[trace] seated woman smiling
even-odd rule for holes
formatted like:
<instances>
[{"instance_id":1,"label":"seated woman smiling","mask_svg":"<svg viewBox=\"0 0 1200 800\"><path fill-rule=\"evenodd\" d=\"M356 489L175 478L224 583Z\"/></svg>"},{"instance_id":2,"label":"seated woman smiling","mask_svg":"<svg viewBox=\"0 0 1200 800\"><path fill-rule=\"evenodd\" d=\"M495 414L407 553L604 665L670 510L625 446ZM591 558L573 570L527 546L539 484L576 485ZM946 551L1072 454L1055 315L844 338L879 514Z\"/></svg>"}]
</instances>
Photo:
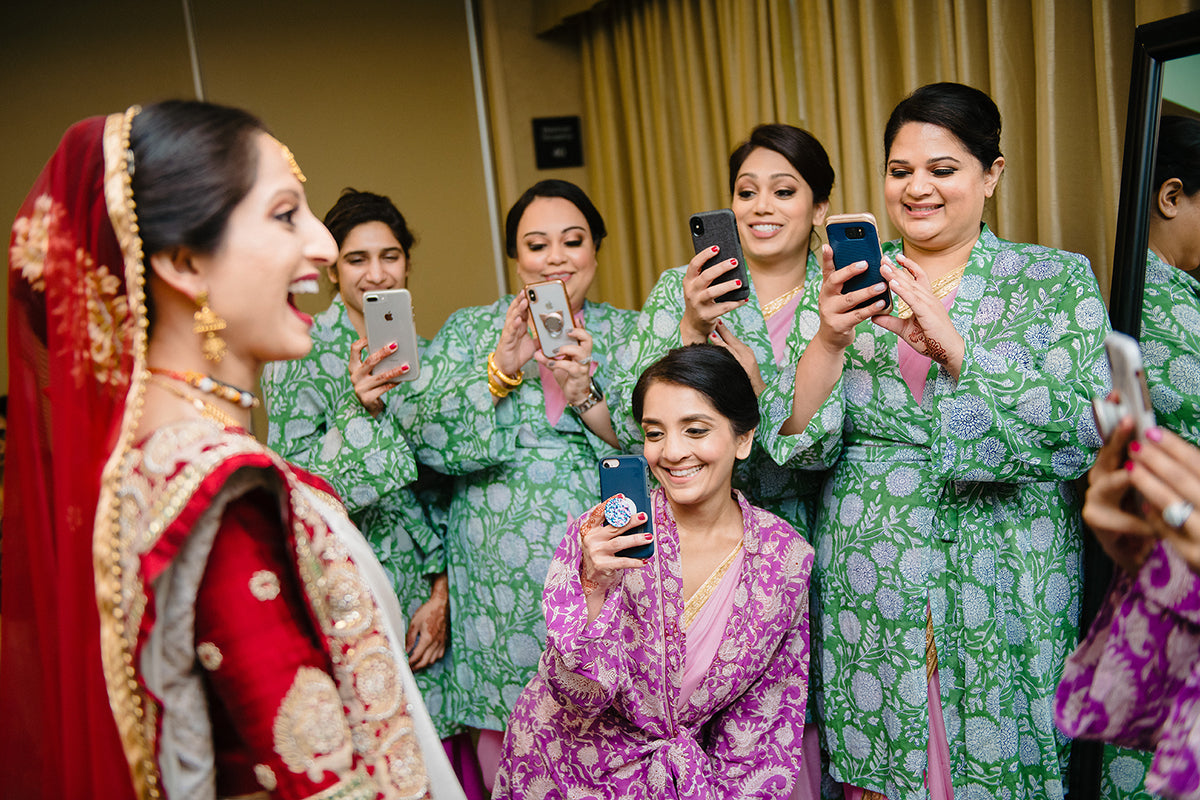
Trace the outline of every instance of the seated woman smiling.
<instances>
[{"instance_id":1,"label":"seated woman smiling","mask_svg":"<svg viewBox=\"0 0 1200 800\"><path fill-rule=\"evenodd\" d=\"M633 392L633 412L643 427L646 459L661 487L651 494L651 509L642 509L621 529L607 524L600 504L570 526L549 569L543 602L549 636L537 673L524 690L509 721L495 797L566 797L588 792L600 797L776 798L789 796L800 762L809 666L808 588L813 548L783 520L750 504L730 486L734 463L748 456L760 415L749 377L729 351L707 344L676 349L644 371ZM621 535L644 521L653 513L655 534L637 534L637 545L654 538L657 552L644 561L616 555L632 543Z\"/></svg>"}]
</instances>

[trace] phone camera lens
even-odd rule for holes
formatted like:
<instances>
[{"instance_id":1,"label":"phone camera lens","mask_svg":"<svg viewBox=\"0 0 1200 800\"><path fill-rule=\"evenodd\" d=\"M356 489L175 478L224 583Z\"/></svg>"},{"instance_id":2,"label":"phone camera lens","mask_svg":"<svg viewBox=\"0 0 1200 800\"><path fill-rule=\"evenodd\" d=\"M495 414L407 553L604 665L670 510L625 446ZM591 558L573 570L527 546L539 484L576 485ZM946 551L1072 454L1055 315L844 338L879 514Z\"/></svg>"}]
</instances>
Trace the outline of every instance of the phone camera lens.
<instances>
[{"instance_id":1,"label":"phone camera lens","mask_svg":"<svg viewBox=\"0 0 1200 800\"><path fill-rule=\"evenodd\" d=\"M846 231L847 239L863 239L865 236L865 230L861 227L849 227Z\"/></svg>"},{"instance_id":2,"label":"phone camera lens","mask_svg":"<svg viewBox=\"0 0 1200 800\"><path fill-rule=\"evenodd\" d=\"M696 218L692 218L691 225L692 232L694 236L700 236L704 234L704 227L703 220Z\"/></svg>"},{"instance_id":3,"label":"phone camera lens","mask_svg":"<svg viewBox=\"0 0 1200 800\"><path fill-rule=\"evenodd\" d=\"M537 297L536 290L530 288L527 292L528 297L530 302L533 303L537 301Z\"/></svg>"}]
</instances>

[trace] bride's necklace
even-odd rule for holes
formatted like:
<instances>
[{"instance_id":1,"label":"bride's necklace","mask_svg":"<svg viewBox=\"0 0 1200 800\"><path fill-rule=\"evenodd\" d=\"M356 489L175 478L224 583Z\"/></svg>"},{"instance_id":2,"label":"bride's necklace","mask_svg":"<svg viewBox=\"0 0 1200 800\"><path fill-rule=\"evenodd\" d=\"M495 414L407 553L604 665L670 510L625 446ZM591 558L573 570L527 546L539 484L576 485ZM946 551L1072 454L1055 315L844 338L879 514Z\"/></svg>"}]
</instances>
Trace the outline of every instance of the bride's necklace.
<instances>
[{"instance_id":1,"label":"bride's necklace","mask_svg":"<svg viewBox=\"0 0 1200 800\"><path fill-rule=\"evenodd\" d=\"M942 300L959 286L966 267L971 263L969 261L944 275L937 280L931 283L932 292L937 299ZM899 319L907 319L913 315L913 311L905 301L896 295L893 302L895 314Z\"/></svg>"},{"instance_id":2,"label":"bride's necklace","mask_svg":"<svg viewBox=\"0 0 1200 800\"><path fill-rule=\"evenodd\" d=\"M211 402L203 398L197 397L183 390L171 381L183 383L199 391L209 394L243 408L249 409L259 406L259 400L254 394L208 376L190 371L181 372L153 367L148 367L152 382L189 403L204 417L227 427L239 428L244 427L234 417Z\"/></svg>"}]
</instances>

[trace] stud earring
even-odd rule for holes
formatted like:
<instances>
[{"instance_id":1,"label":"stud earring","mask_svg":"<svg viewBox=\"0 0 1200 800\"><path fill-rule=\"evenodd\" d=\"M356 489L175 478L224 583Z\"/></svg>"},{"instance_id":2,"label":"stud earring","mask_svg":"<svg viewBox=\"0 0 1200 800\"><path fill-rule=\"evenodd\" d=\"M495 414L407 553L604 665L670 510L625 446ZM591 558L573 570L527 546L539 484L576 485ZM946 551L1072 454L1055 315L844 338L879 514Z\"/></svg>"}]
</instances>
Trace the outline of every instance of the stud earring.
<instances>
[{"instance_id":1,"label":"stud earring","mask_svg":"<svg viewBox=\"0 0 1200 800\"><path fill-rule=\"evenodd\" d=\"M226 328L226 322L211 309L208 304L208 296L206 291L202 291L195 300L198 309L194 314L194 332L203 336L202 349L205 359L219 364L226 352L226 343L218 332Z\"/></svg>"}]
</instances>

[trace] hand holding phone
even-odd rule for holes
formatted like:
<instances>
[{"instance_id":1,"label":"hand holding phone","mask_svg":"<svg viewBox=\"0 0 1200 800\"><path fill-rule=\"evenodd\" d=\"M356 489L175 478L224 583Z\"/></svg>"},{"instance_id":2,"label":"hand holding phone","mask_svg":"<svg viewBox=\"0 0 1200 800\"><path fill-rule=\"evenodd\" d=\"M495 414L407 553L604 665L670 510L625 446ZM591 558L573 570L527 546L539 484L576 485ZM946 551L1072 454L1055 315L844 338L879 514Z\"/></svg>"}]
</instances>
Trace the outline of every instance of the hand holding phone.
<instances>
[{"instance_id":1,"label":"hand holding phone","mask_svg":"<svg viewBox=\"0 0 1200 800\"><path fill-rule=\"evenodd\" d=\"M526 285L524 289L529 301L529 315L540 350L548 358L557 357L562 347L574 343L574 339L568 335L574 327L568 294L563 280L556 279Z\"/></svg>"},{"instance_id":2,"label":"hand holding phone","mask_svg":"<svg viewBox=\"0 0 1200 800\"><path fill-rule=\"evenodd\" d=\"M1112 377L1113 395L1108 398L1093 398L1092 402L1097 428L1103 440L1107 442L1120 421L1127 416L1133 416L1136 437L1142 440L1146 431L1155 426L1155 416L1146 381L1140 348L1136 340L1125 334L1114 331L1108 334L1104 343Z\"/></svg>"},{"instance_id":3,"label":"hand holding phone","mask_svg":"<svg viewBox=\"0 0 1200 800\"><path fill-rule=\"evenodd\" d=\"M606 501L606 518L612 527L621 527L629 522L632 514L643 512L647 515L644 523L622 534L633 537L632 542L642 539L636 534L653 533L652 514L649 492L649 475L648 464L643 456L634 454L606 457L599 460L599 471L601 500ZM655 548L652 542L632 546L616 552L616 556L640 559L646 559L653 555ZM607 501L617 495L621 495L632 503L632 510L626 504L614 504L613 514L610 515ZM628 514L622 518L618 505Z\"/></svg>"},{"instance_id":4,"label":"hand holding phone","mask_svg":"<svg viewBox=\"0 0 1200 800\"><path fill-rule=\"evenodd\" d=\"M719 247L718 253L707 260L701 268L702 272L731 259L736 259L736 265L715 280L713 285L740 280L740 287L732 288L715 299L719 303L744 300L749 297L749 284L735 216L729 208L692 214L689 224L695 254L715 245Z\"/></svg>"},{"instance_id":5,"label":"hand holding phone","mask_svg":"<svg viewBox=\"0 0 1200 800\"><path fill-rule=\"evenodd\" d=\"M397 381L411 381L418 378L420 372L419 353L412 309L411 296L407 289L396 289L366 292L363 296L363 312L366 325L369 351L373 353L395 341L397 350L380 360L372 374L398 368L407 363L411 369L393 379Z\"/></svg>"},{"instance_id":6,"label":"hand holding phone","mask_svg":"<svg viewBox=\"0 0 1200 800\"><path fill-rule=\"evenodd\" d=\"M829 216L826 226L827 239L832 250L835 269L842 269L856 262L867 261L867 269L862 273L847 280L842 287L842 293L846 294L885 282L880 273L882 256L876 221L872 214L863 212ZM857 304L855 308L864 308L882 299L886 306L877 313L888 314L892 307L891 291L885 288L882 295L873 295Z\"/></svg>"}]
</instances>

